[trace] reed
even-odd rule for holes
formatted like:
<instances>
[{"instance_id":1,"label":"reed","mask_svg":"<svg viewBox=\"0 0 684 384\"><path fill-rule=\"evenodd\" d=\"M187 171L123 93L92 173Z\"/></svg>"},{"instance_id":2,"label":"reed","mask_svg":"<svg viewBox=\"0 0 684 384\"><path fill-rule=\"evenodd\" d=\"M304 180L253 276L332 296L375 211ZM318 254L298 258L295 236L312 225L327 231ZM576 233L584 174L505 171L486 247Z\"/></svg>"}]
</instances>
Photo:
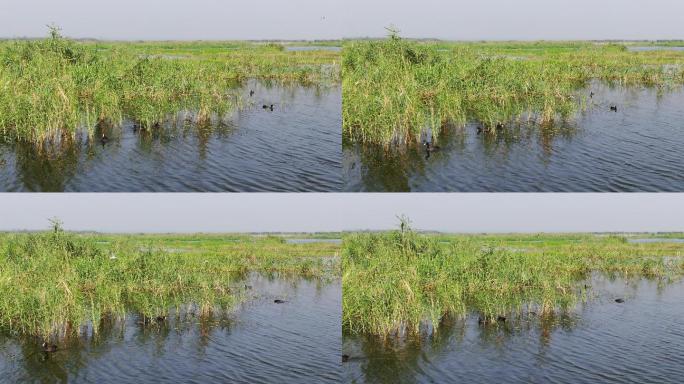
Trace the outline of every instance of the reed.
<instances>
[{"instance_id":1,"label":"reed","mask_svg":"<svg viewBox=\"0 0 684 384\"><path fill-rule=\"evenodd\" d=\"M680 276L684 270L684 264L670 256L683 254L684 244L630 244L620 236L600 238L590 235L512 235L444 236L419 234L405 228L402 232L350 234L344 238L342 255L343 271L343 331L354 333L365 333L385 336L417 333L424 329L438 330L441 320L448 317L462 317L475 312L484 323L495 322L499 316L514 316L529 312L548 314L571 309L577 303L591 298L591 287L585 285L593 273L630 278L650 278L665 281Z\"/></svg>"},{"instance_id":2,"label":"reed","mask_svg":"<svg viewBox=\"0 0 684 384\"><path fill-rule=\"evenodd\" d=\"M172 309L180 313L189 307L206 316L224 313L246 298L245 280L251 272L281 278L299 278L330 279L339 276L339 263L333 257L338 250L329 244L287 244L279 237L256 238L251 236L205 235L166 236L77 234L64 232L57 225L53 231L27 234L0 234L0 327L9 332L39 336L48 339L78 333L82 327L91 326L96 335L101 320L122 318L133 312L149 319L167 315Z\"/></svg>"},{"instance_id":3,"label":"reed","mask_svg":"<svg viewBox=\"0 0 684 384\"><path fill-rule=\"evenodd\" d=\"M92 136L98 124L119 125L124 117L137 121L143 129L152 129L171 116L182 111L191 111L198 122L206 121L215 116L221 117L246 103L239 86L246 80L252 78L272 81L314 84L334 83L340 80L334 52L287 52L278 44L218 43L103 43L79 42L63 38L55 27L47 40L11 41L0 43L0 129L4 137L38 143L74 135L80 129L84 129Z\"/></svg>"},{"instance_id":4,"label":"reed","mask_svg":"<svg viewBox=\"0 0 684 384\"><path fill-rule=\"evenodd\" d=\"M528 120L545 126L554 121L574 118L576 112L587 108L588 92L586 88L594 79L621 86L643 86L664 88L684 84L684 53L660 51L644 52L629 52L624 45L581 42L550 42L454 43L409 41L392 34L388 39L372 41L349 41L344 45L342 66L343 82L343 134L346 141L387 145L419 141L426 133L437 140L441 131L473 120L490 130L515 120Z\"/></svg>"}]
</instances>

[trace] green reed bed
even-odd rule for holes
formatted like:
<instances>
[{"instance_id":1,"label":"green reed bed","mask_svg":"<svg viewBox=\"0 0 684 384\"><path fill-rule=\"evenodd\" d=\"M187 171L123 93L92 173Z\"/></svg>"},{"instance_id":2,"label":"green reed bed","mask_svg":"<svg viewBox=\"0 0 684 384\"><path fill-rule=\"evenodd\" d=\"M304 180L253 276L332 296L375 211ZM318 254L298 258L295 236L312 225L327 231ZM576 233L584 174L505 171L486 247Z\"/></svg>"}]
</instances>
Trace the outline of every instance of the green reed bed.
<instances>
[{"instance_id":1,"label":"green reed bed","mask_svg":"<svg viewBox=\"0 0 684 384\"><path fill-rule=\"evenodd\" d=\"M662 88L684 84L684 52L628 52L624 45L582 42L492 43L453 43L408 41L393 35L389 39L374 41L349 41L344 46L342 67L343 77L343 129L345 141L382 144L416 141L428 127L436 140L441 130L453 125L462 125L469 121L478 121L488 130L516 119L530 120L545 125L557 119L570 119L578 111L587 107L588 96L581 92L593 79L624 86L653 86Z\"/></svg>"},{"instance_id":2,"label":"green reed bed","mask_svg":"<svg viewBox=\"0 0 684 384\"><path fill-rule=\"evenodd\" d=\"M197 122L209 121L213 116L222 116L245 103L243 92L239 88L244 81L251 78L273 81L320 84L339 81L339 72L334 53L318 51L310 52L285 52L279 44L217 43L99 43L73 41L60 36L58 30L53 29L50 38L42 40L3 42L0 46L0 131L5 137L38 143L57 137L73 136L77 130L84 127L92 135L97 124L118 125L124 117L138 121L143 129L154 128L171 115L184 111L192 111Z\"/></svg>"},{"instance_id":3,"label":"green reed bed","mask_svg":"<svg viewBox=\"0 0 684 384\"><path fill-rule=\"evenodd\" d=\"M167 315L172 307L179 311L191 304L200 314L209 316L227 311L246 298L245 280L251 272L282 278L305 278L328 279L339 275L339 263L332 257L338 251L322 244L290 245L275 237L257 238L246 236L155 236L75 234L56 230L51 232L24 234L0 234L0 312L0 328L7 331L50 338L78 333L80 327L89 323L97 334L101 319L120 319L130 313L138 313L149 319Z\"/></svg>"},{"instance_id":4,"label":"green reed bed","mask_svg":"<svg viewBox=\"0 0 684 384\"><path fill-rule=\"evenodd\" d=\"M498 316L514 316L533 310L542 315L573 308L574 304L588 299L591 295L590 278L594 273L626 278L650 278L665 281L678 277L684 272L683 244L630 244L621 236L565 235L445 236L419 234L407 230L385 233L348 235L344 240L342 253L343 273L343 330L354 333L368 333L383 336L420 332L422 325L429 325L437 330L442 319L448 316L458 317L477 312L483 322L496 322Z\"/></svg>"}]
</instances>

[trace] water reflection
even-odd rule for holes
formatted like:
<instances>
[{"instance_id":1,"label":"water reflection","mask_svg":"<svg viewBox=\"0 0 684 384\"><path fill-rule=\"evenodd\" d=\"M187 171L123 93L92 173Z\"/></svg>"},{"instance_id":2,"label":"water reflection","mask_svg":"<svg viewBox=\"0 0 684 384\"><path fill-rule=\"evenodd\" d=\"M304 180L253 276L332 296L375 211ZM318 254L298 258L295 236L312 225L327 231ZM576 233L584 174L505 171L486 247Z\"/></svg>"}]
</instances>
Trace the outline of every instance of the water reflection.
<instances>
[{"instance_id":1,"label":"water reflection","mask_svg":"<svg viewBox=\"0 0 684 384\"><path fill-rule=\"evenodd\" d=\"M125 120L121 126L99 125L91 138L81 132L74 138L65 138L46 143L39 148L32 144L9 142L0 143L0 191L284 191L332 191L341 189L341 91L339 86L284 85L273 82L248 81L242 88L243 97L240 109L223 118L216 116L200 121L192 111L183 111L168 117L160 128L140 131L134 121ZM265 104L274 104L274 111L262 109ZM103 132L108 139L104 145L101 141Z\"/></svg>"},{"instance_id":2,"label":"water reflection","mask_svg":"<svg viewBox=\"0 0 684 384\"><path fill-rule=\"evenodd\" d=\"M493 133L479 132L477 122L472 122L463 127L447 127L439 140L441 150L426 158L423 147L418 143L387 148L380 146L353 144L345 141L343 147L343 183L346 191L419 191L514 192L537 191L577 192L590 191L684 191L684 175L679 171L684 164L684 154L676 149L684 144L684 139L680 134L680 121L684 120L684 87L668 92L651 89L628 89L595 83L590 87L595 96L589 100L588 109L572 121L559 121L541 126L524 121L509 123L506 128ZM610 111L609 105L619 105L618 113Z\"/></svg>"},{"instance_id":3,"label":"water reflection","mask_svg":"<svg viewBox=\"0 0 684 384\"><path fill-rule=\"evenodd\" d=\"M604 382L619 383L652 381L676 383L684 372L684 326L680 320L684 313L680 298L684 291L684 286L681 282L671 285L656 281L626 281L618 279L596 278L592 282L596 297L584 305L580 305L574 310L541 316L533 311L526 311L523 315L487 326L479 325L476 313L464 319L450 319L442 322L438 333L426 332L422 335L401 340L344 334L343 351L351 357L344 365L344 382L371 383L490 382L497 381L521 383L538 382L579 383ZM624 298L624 303L615 303L615 297Z\"/></svg>"},{"instance_id":4,"label":"water reflection","mask_svg":"<svg viewBox=\"0 0 684 384\"><path fill-rule=\"evenodd\" d=\"M339 281L326 282L318 280L289 279L261 276L254 276L249 282L254 296L236 312L213 315L203 315L198 311L173 312L165 321L142 325L140 315L130 314L123 322L105 318L100 322L100 334L94 335L86 330L80 337L69 337L58 342L59 351L49 354L41 353L40 339L0 333L0 371L8 382L204 382L267 383L295 382L308 383L335 383L340 381L339 357L341 346L340 326L341 322L341 286ZM273 304L274 297L284 298L288 301L283 304Z\"/></svg>"}]
</instances>

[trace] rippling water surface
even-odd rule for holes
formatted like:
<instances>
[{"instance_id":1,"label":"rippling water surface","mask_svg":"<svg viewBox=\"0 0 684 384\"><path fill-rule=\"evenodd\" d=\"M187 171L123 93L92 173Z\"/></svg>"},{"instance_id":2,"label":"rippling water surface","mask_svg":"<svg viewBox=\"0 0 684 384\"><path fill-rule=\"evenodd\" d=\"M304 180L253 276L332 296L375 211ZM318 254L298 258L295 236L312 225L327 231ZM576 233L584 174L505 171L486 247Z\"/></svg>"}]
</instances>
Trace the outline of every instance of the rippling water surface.
<instances>
[{"instance_id":1,"label":"rippling water surface","mask_svg":"<svg viewBox=\"0 0 684 384\"><path fill-rule=\"evenodd\" d=\"M251 82L243 88L248 105L230 117L203 128L188 122L182 115L150 133L134 131L132 121L125 121L122 128L106 128L106 134L112 140L104 146L97 140L93 144L84 136L60 147L38 150L31 145L10 143L0 144L0 191L79 191L126 192L149 191L171 192L180 191L340 191L341 185L341 87L270 86L264 83ZM274 110L261 108L265 104L274 104ZM255 95L249 98L249 90L255 90Z\"/></svg>"},{"instance_id":2,"label":"rippling water surface","mask_svg":"<svg viewBox=\"0 0 684 384\"><path fill-rule=\"evenodd\" d=\"M258 298L246 304L234 314L226 318L201 321L194 317L182 322L172 318L167 325L142 328L134 315L127 319L123 327L104 328L99 338L82 338L60 345L60 350L46 357L39 349L40 341L30 338L19 338L0 333L0 382L15 383L43 382L104 383L136 382L141 383L285 383L340 383L341 317L341 286L339 282L326 283L301 280L292 281L274 280L258 277L250 282ZM272 303L275 298L287 300L284 304Z\"/></svg>"},{"instance_id":3,"label":"rippling water surface","mask_svg":"<svg viewBox=\"0 0 684 384\"><path fill-rule=\"evenodd\" d=\"M346 191L416 191L523 192L547 191L564 192L607 191L684 191L684 114L684 88L660 94L653 89L626 89L597 84L590 87L595 94L588 110L573 121L542 129L535 125L521 124L509 126L497 134L477 134L477 123L451 129L439 140L440 150L427 158L423 147L414 145L406 149L386 151L381 148L345 144L343 152L343 180ZM610 105L617 105L618 112L610 112Z\"/></svg>"},{"instance_id":4,"label":"rippling water surface","mask_svg":"<svg viewBox=\"0 0 684 384\"><path fill-rule=\"evenodd\" d=\"M447 322L436 336L423 336L413 340L384 342L375 338L344 335L343 352L351 356L343 367L344 383L488 383L497 382L520 383L681 383L684 375L684 284L678 283L659 287L656 282L642 281L629 283L619 280L596 279L592 283L596 298L572 312L552 317L527 316L486 327L479 326L475 315L463 321ZM615 302L616 297L626 301L621 304Z\"/></svg>"}]
</instances>

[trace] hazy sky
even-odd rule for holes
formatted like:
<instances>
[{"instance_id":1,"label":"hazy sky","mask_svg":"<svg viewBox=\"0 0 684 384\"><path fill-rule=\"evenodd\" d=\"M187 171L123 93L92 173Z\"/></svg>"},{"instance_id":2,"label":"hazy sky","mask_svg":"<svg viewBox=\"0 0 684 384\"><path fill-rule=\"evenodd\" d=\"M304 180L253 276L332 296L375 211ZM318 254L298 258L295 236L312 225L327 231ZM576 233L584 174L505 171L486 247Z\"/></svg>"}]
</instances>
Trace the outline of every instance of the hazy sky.
<instances>
[{"instance_id":1,"label":"hazy sky","mask_svg":"<svg viewBox=\"0 0 684 384\"><path fill-rule=\"evenodd\" d=\"M46 36L46 24L55 23L63 28L64 34L73 37L90 37L110 39L259 39L268 38L297 39L334 38L385 35L384 27L392 24L399 28L404 36L470 40L489 39L661 39L684 38L684 0L502 0L263 0L255 1L239 0L127 0L109 1L87 0L1 0L0 5L0 37Z\"/></svg>"},{"instance_id":2,"label":"hazy sky","mask_svg":"<svg viewBox=\"0 0 684 384\"><path fill-rule=\"evenodd\" d=\"M479 0L371 0L345 0L345 9L353 11L354 19L345 32L348 36L383 35L383 27L393 23L401 31L401 35L412 37L431 37L467 40L492 39L503 40L534 39L661 39L684 38L684 1L680 0Z\"/></svg>"},{"instance_id":3,"label":"hazy sky","mask_svg":"<svg viewBox=\"0 0 684 384\"><path fill-rule=\"evenodd\" d=\"M62 28L64 35L72 37L87 37L107 39L265 39L271 38L288 39L322 39L339 38L343 35L341 15L343 0L260 0L256 1L240 0L108 0L0 0L0 36L47 36L46 24L54 23Z\"/></svg>"},{"instance_id":4,"label":"hazy sky","mask_svg":"<svg viewBox=\"0 0 684 384\"><path fill-rule=\"evenodd\" d=\"M332 231L362 229L387 229L396 227L398 214L405 214L411 218L416 228L452 232L505 232L684 231L684 194L505 194L436 194L424 193L402 194L345 194L323 193L277 194L261 193L239 194L0 194L0 230L48 228L48 218L59 217L67 229L112 232L244 232L267 231Z\"/></svg>"}]
</instances>

